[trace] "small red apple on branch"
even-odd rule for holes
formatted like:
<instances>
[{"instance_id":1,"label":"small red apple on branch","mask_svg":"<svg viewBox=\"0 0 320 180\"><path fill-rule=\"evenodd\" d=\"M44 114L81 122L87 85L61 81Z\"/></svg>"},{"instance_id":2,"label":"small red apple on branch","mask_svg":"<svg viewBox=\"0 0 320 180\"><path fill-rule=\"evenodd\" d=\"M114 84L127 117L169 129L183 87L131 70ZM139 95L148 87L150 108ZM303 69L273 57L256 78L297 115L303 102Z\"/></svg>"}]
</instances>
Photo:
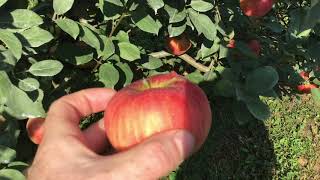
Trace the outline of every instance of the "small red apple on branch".
<instances>
[{"instance_id":1,"label":"small red apple on branch","mask_svg":"<svg viewBox=\"0 0 320 180\"><path fill-rule=\"evenodd\" d=\"M192 45L191 42L185 33L184 33L179 36L175 37L168 37L166 41L166 45L169 52L174 55L179 56L185 53L190 49Z\"/></svg>"},{"instance_id":2,"label":"small red apple on branch","mask_svg":"<svg viewBox=\"0 0 320 180\"><path fill-rule=\"evenodd\" d=\"M300 77L306 81L310 80L309 79L309 73L304 71L302 71L299 73Z\"/></svg>"},{"instance_id":3,"label":"small red apple on branch","mask_svg":"<svg viewBox=\"0 0 320 180\"><path fill-rule=\"evenodd\" d=\"M212 118L211 110L208 99L201 88L174 72L158 75L137 81L125 87L116 93L109 103L108 107L105 111L104 121L106 134L110 142L115 149L119 151L125 150L144 141L155 134L170 130L179 129L184 129L192 133L196 140L195 151L199 149L204 142L210 130ZM26 126L32 141L39 144L43 135L42 124L40 124L40 128L31 128L39 126L31 123L42 123L42 121L32 121Z\"/></svg>"},{"instance_id":4,"label":"small red apple on branch","mask_svg":"<svg viewBox=\"0 0 320 180\"><path fill-rule=\"evenodd\" d=\"M258 56L260 55L261 51L261 46L259 41L255 39L251 39L253 40L250 40L247 44L250 50L256 54ZM228 42L230 43L226 46L229 48L235 48L236 46L236 41L233 39L232 39Z\"/></svg>"},{"instance_id":5,"label":"small red apple on branch","mask_svg":"<svg viewBox=\"0 0 320 180\"><path fill-rule=\"evenodd\" d=\"M302 79L304 79L305 83L303 84L301 84L297 86L297 90L302 93L308 93L306 94L310 93L312 89L318 88L318 86L314 84L310 83L309 78L310 78L309 73L305 71L301 71L299 74Z\"/></svg>"},{"instance_id":6,"label":"small red apple on branch","mask_svg":"<svg viewBox=\"0 0 320 180\"><path fill-rule=\"evenodd\" d=\"M306 94L310 93L312 89L314 89L318 88L318 86L314 84L301 84L303 85L298 85L297 88L298 91L302 93L306 93Z\"/></svg>"},{"instance_id":7,"label":"small red apple on branch","mask_svg":"<svg viewBox=\"0 0 320 180\"><path fill-rule=\"evenodd\" d=\"M260 55L261 50L261 46L259 41L254 39L252 41L251 39L248 43L249 48L258 56Z\"/></svg>"},{"instance_id":8,"label":"small red apple on branch","mask_svg":"<svg viewBox=\"0 0 320 180\"><path fill-rule=\"evenodd\" d=\"M253 17L261 17L266 15L272 8L274 2L272 1L274 0L240 0L240 7L243 12L246 16Z\"/></svg>"}]
</instances>

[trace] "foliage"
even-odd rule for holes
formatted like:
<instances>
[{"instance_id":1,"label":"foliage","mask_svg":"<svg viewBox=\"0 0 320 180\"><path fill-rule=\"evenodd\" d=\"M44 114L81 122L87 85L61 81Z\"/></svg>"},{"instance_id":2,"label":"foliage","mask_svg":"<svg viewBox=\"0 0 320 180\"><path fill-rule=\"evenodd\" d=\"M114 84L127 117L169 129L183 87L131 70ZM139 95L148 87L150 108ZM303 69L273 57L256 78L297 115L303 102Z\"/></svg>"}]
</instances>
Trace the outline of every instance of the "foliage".
<instances>
[{"instance_id":1,"label":"foliage","mask_svg":"<svg viewBox=\"0 0 320 180\"><path fill-rule=\"evenodd\" d=\"M274 89L279 86L292 87L303 82L298 73L302 70L310 72L310 82L320 85L319 64L320 33L319 16L320 2L316 0L307 1L301 0L280 0L275 3L273 9L265 16L260 18L246 17L239 7L239 2L231 0L180 0L176 1L162 0L90 0L86 1L74 0L0 0L0 113L6 120L1 124L4 130L0 136L1 145L5 146L4 151L13 156L22 120L33 117L45 117L50 104L59 97L88 87L107 87L119 89L135 80L155 74L175 71L185 76L202 87L210 98L221 96L233 99L232 109L240 125L255 119L266 120L270 115L270 110L260 97L277 97ZM175 37L185 33L193 43L186 55L176 56L167 53L166 41L167 37ZM257 55L251 51L246 43L254 38L262 44L261 54ZM236 48L228 48L227 44L232 40L237 40ZM12 157L1 163L7 168L14 158ZM319 100L319 89L313 89L314 99ZM17 174L16 170L1 172L5 177L9 174Z\"/></svg>"}]
</instances>

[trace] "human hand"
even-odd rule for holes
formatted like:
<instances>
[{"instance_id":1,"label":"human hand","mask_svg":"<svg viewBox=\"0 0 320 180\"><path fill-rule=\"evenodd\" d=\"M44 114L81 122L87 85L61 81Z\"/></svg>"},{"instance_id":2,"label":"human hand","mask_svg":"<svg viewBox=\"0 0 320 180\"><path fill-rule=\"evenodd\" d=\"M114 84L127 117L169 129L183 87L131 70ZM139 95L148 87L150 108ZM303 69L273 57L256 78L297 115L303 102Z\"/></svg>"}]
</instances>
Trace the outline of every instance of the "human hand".
<instances>
[{"instance_id":1,"label":"human hand","mask_svg":"<svg viewBox=\"0 0 320 180\"><path fill-rule=\"evenodd\" d=\"M112 180L120 180L124 179L137 180L135 179L143 180L156 179L166 175L173 170L193 151L194 139L190 133L183 130L174 130L161 133L150 138L144 142L126 151L104 156L99 154L105 151L108 143L102 120L94 124L84 131L79 130L79 123L80 119L93 113L104 111L107 107L108 102L115 93L113 90L104 88L95 88L80 91L63 97L53 103L48 112L44 126L44 132L42 140L39 146L34 160L31 166L27 171L27 178L31 180L65 180L73 179L82 180L103 180L107 179Z\"/></svg>"}]
</instances>

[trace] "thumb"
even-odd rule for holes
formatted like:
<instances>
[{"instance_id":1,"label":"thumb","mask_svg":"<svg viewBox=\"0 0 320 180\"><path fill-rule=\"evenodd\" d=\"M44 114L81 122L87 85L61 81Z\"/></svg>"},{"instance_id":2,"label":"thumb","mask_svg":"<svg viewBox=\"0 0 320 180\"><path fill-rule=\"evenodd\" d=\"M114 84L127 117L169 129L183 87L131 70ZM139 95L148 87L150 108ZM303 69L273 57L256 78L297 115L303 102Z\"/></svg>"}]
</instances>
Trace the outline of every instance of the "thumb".
<instances>
[{"instance_id":1,"label":"thumb","mask_svg":"<svg viewBox=\"0 0 320 180\"><path fill-rule=\"evenodd\" d=\"M118 164L119 166L114 175L119 176L118 179L126 179L125 175L126 176L131 179L137 179L141 180L148 179L156 179L160 177L165 176L178 167L194 150L195 140L193 136L188 132L184 130L173 130L165 132L153 136L144 142L126 151L110 156L106 159L107 163Z\"/></svg>"}]
</instances>

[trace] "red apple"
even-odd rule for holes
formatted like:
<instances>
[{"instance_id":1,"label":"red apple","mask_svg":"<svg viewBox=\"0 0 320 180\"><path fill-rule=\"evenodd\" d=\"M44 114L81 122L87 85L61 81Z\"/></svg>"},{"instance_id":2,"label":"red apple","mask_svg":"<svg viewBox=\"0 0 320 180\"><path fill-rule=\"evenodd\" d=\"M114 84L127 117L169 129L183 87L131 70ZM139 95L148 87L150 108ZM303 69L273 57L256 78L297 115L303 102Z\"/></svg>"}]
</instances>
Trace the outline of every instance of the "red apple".
<instances>
[{"instance_id":1,"label":"red apple","mask_svg":"<svg viewBox=\"0 0 320 180\"><path fill-rule=\"evenodd\" d=\"M273 4L273 0L240 0L240 7L244 14L251 17L261 17L267 14L272 8Z\"/></svg>"},{"instance_id":2,"label":"red apple","mask_svg":"<svg viewBox=\"0 0 320 180\"><path fill-rule=\"evenodd\" d=\"M182 35L175 37L168 37L166 41L167 47L170 53L172 53L174 55L179 56L185 53L190 49L192 44L191 43L189 39L185 33L182 34Z\"/></svg>"},{"instance_id":3,"label":"red apple","mask_svg":"<svg viewBox=\"0 0 320 180\"><path fill-rule=\"evenodd\" d=\"M312 89L318 88L318 86L314 84L305 84L301 85L298 85L297 88L299 92L304 93L310 93Z\"/></svg>"},{"instance_id":4,"label":"red apple","mask_svg":"<svg viewBox=\"0 0 320 180\"><path fill-rule=\"evenodd\" d=\"M209 132L212 117L209 103L207 97L201 88L174 72L164 74L156 75L149 78L137 81L125 87L116 93L116 94L110 101L106 110L104 119L107 137L115 149L119 151L125 150L144 141L149 137L158 133L170 130L180 129L184 129L192 133L196 140L195 151L199 149L204 142Z\"/></svg>"},{"instance_id":5,"label":"red apple","mask_svg":"<svg viewBox=\"0 0 320 180\"><path fill-rule=\"evenodd\" d=\"M260 55L261 50L261 46L259 41L257 40L250 40L248 43L249 48L258 56Z\"/></svg>"},{"instance_id":6,"label":"red apple","mask_svg":"<svg viewBox=\"0 0 320 180\"><path fill-rule=\"evenodd\" d=\"M32 142L36 144L40 144L40 143L42 139L43 133L43 124L45 120L46 119L40 118L30 118L27 123L26 126L27 132L29 137Z\"/></svg>"},{"instance_id":7,"label":"red apple","mask_svg":"<svg viewBox=\"0 0 320 180\"><path fill-rule=\"evenodd\" d=\"M235 41L236 40L232 39L228 42L230 43L226 46L229 48L235 48L236 44L235 46Z\"/></svg>"},{"instance_id":8,"label":"red apple","mask_svg":"<svg viewBox=\"0 0 320 180\"><path fill-rule=\"evenodd\" d=\"M301 78L307 81L308 79L309 81L309 73L304 71L301 71L299 74Z\"/></svg>"},{"instance_id":9,"label":"red apple","mask_svg":"<svg viewBox=\"0 0 320 180\"><path fill-rule=\"evenodd\" d=\"M247 44L250 49L258 56L260 55L261 50L261 46L259 41L254 39L255 40L250 40ZM236 41L232 39L233 40L230 40L228 45L226 46L229 48L235 48L236 46Z\"/></svg>"}]
</instances>

